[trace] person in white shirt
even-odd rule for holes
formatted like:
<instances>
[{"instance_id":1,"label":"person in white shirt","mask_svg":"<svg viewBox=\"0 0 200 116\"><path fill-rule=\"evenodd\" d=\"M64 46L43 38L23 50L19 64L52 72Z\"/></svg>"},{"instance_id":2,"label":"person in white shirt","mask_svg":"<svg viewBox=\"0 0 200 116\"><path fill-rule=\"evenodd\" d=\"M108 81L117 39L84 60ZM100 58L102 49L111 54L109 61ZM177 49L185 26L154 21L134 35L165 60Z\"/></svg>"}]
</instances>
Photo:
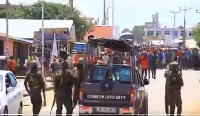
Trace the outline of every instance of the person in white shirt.
<instances>
[{"instance_id":1,"label":"person in white shirt","mask_svg":"<svg viewBox=\"0 0 200 116\"><path fill-rule=\"evenodd\" d=\"M107 52L105 52L103 57L102 58L104 64L108 64L110 61L110 59L108 55L107 56Z\"/></svg>"}]
</instances>

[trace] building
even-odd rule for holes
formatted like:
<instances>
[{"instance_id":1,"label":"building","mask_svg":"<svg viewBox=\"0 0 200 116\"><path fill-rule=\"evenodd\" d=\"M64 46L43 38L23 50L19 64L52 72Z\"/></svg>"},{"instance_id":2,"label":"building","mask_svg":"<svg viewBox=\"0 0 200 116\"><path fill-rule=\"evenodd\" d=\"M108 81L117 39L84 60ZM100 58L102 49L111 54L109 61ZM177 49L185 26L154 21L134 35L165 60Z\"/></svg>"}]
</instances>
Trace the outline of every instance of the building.
<instances>
[{"instance_id":1,"label":"building","mask_svg":"<svg viewBox=\"0 0 200 116\"><path fill-rule=\"evenodd\" d=\"M9 4L8 9L11 10L17 10L21 8L21 6L19 5L13 5ZM6 9L6 4L0 4L0 10Z\"/></svg>"},{"instance_id":2,"label":"building","mask_svg":"<svg viewBox=\"0 0 200 116\"><path fill-rule=\"evenodd\" d=\"M30 51L29 50L31 49L29 49L33 41L31 40L27 40L22 38L18 38L11 36L9 36L8 52L9 56L13 55L16 58L22 59L25 60L25 59L28 55ZM6 55L6 34L4 33L0 33L0 56L5 55Z\"/></svg>"},{"instance_id":3,"label":"building","mask_svg":"<svg viewBox=\"0 0 200 116\"><path fill-rule=\"evenodd\" d=\"M102 38L100 37L111 39L113 38L113 27L111 26L107 26L101 25L103 26L92 26L91 31L92 32L87 33L84 38L84 41L88 41L88 37L89 35L93 35L97 38Z\"/></svg>"},{"instance_id":4,"label":"building","mask_svg":"<svg viewBox=\"0 0 200 116\"><path fill-rule=\"evenodd\" d=\"M144 32L145 30L144 36L144 40L147 42L153 40L163 40L165 39L165 35L169 35L172 39L181 37L182 35L183 37L184 32L183 27L171 28L169 28L165 26L166 27L161 27L159 23L158 16L158 14L152 16L152 22L149 22L145 23L145 27ZM186 31L186 39L192 39L192 30L191 28L187 28Z\"/></svg>"}]
</instances>

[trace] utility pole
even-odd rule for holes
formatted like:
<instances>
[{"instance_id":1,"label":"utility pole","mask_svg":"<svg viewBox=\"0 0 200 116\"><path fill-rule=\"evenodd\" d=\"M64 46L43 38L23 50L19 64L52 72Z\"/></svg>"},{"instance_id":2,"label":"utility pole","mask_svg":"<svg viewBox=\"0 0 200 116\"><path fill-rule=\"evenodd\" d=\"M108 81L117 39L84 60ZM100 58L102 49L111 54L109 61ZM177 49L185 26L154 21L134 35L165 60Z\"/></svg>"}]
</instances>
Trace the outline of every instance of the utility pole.
<instances>
[{"instance_id":1,"label":"utility pole","mask_svg":"<svg viewBox=\"0 0 200 116\"><path fill-rule=\"evenodd\" d=\"M44 0L42 2L42 18L41 16L42 20L42 75L44 78ZM46 78L45 77L45 79L46 79Z\"/></svg>"},{"instance_id":2,"label":"utility pole","mask_svg":"<svg viewBox=\"0 0 200 116\"><path fill-rule=\"evenodd\" d=\"M115 5L115 4L114 0L112 0L112 27L113 31L112 29L113 35L113 40L115 37L115 28L114 30L115 25L114 20L115 22L114 17Z\"/></svg>"},{"instance_id":3,"label":"utility pole","mask_svg":"<svg viewBox=\"0 0 200 116\"><path fill-rule=\"evenodd\" d=\"M112 7L107 7L107 15L106 19L107 21L107 25L109 25L109 9Z\"/></svg>"},{"instance_id":4,"label":"utility pole","mask_svg":"<svg viewBox=\"0 0 200 116\"><path fill-rule=\"evenodd\" d=\"M69 0L70 7L73 8L73 0Z\"/></svg>"},{"instance_id":5,"label":"utility pole","mask_svg":"<svg viewBox=\"0 0 200 116\"><path fill-rule=\"evenodd\" d=\"M10 1L6 0L6 48L5 55L8 56L9 56L9 20L8 22L9 16L9 2Z\"/></svg>"},{"instance_id":6,"label":"utility pole","mask_svg":"<svg viewBox=\"0 0 200 116\"><path fill-rule=\"evenodd\" d=\"M186 46L186 42L185 44L186 36L186 12L191 10L191 8L185 8L187 7L181 8L179 7L180 12L181 11L184 11L184 29L183 33L184 31L183 36L183 43L184 49Z\"/></svg>"},{"instance_id":7,"label":"utility pole","mask_svg":"<svg viewBox=\"0 0 200 116\"><path fill-rule=\"evenodd\" d=\"M172 44L174 44L174 41L175 37L174 37L176 29L176 14L181 12L180 11L180 10L177 12L173 10L171 11L170 9L170 13L173 13L174 21L174 26L173 37Z\"/></svg>"},{"instance_id":8,"label":"utility pole","mask_svg":"<svg viewBox=\"0 0 200 116\"><path fill-rule=\"evenodd\" d=\"M103 5L103 25L106 25L106 1L104 0Z\"/></svg>"}]
</instances>

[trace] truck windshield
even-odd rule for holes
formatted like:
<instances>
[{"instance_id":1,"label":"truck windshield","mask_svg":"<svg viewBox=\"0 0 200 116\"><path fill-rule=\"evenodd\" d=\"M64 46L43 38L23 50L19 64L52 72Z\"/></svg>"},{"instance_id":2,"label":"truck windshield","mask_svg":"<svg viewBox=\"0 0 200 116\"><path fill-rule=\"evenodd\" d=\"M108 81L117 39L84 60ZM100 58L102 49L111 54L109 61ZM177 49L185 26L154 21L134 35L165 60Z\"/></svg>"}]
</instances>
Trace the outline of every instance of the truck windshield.
<instances>
[{"instance_id":1,"label":"truck windshield","mask_svg":"<svg viewBox=\"0 0 200 116\"><path fill-rule=\"evenodd\" d=\"M4 76L0 75L0 91L4 90L3 89L3 77Z\"/></svg>"},{"instance_id":2,"label":"truck windshield","mask_svg":"<svg viewBox=\"0 0 200 116\"><path fill-rule=\"evenodd\" d=\"M106 66L96 66L98 67L94 67L94 68L90 74L91 74L90 77L89 81L94 82L101 82L107 80L112 81L118 83L123 83L127 84L125 83L130 84L131 82L131 76L130 69L129 67L121 66L117 66L112 68L112 71L109 72Z\"/></svg>"}]
</instances>

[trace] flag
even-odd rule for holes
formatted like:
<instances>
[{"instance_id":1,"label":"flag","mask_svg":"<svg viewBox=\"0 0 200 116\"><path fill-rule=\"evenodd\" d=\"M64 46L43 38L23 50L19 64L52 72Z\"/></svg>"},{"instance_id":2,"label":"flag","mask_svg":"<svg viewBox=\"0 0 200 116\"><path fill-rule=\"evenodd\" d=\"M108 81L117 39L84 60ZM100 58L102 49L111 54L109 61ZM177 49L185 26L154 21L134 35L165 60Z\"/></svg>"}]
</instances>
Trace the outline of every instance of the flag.
<instances>
[{"instance_id":1,"label":"flag","mask_svg":"<svg viewBox=\"0 0 200 116\"><path fill-rule=\"evenodd\" d=\"M53 43L51 49L51 53L50 62L50 66L53 62L53 56L58 56L58 52L56 40L56 34L54 33Z\"/></svg>"}]
</instances>

